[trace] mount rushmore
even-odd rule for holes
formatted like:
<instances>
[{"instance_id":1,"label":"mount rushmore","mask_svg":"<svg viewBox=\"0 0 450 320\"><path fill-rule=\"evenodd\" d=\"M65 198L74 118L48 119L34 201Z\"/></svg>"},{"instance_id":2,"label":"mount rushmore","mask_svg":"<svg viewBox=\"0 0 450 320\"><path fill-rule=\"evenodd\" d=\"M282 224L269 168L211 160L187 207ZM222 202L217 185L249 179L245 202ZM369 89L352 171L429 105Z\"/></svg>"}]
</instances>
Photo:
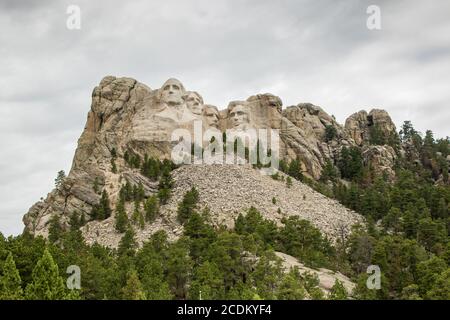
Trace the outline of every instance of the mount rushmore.
<instances>
[{"instance_id":1,"label":"mount rushmore","mask_svg":"<svg viewBox=\"0 0 450 320\"><path fill-rule=\"evenodd\" d=\"M79 140L70 172L62 184L49 193L46 198L33 205L23 219L26 231L47 236L50 218L57 215L63 225L68 222L69 216L74 211L81 213L88 222L82 229L87 241L116 246L120 237L114 229L112 220L90 221L89 213L100 200L100 194L93 187L94 183L107 192L113 204L125 180L133 184L142 184L147 196L155 192L157 185L143 176L139 171L128 167L122 157L126 152L161 159L170 159L174 143L171 139L172 132L178 129L194 130L193 123L201 120L202 130L244 130L251 128L279 130L279 157L284 160L298 159L304 176L318 180L327 162L336 163L343 147L360 146L366 162L370 163L375 171L392 176L396 154L390 146L370 145L370 126L377 125L382 131L395 133L396 128L388 114L384 110L361 111L351 115L343 126L319 107L309 103L302 103L284 108L280 97L267 93L254 95L243 101L231 101L224 109L206 103L197 91L188 91L179 80L171 78L155 91L134 79L107 76L93 89L91 106L84 130ZM255 175L249 166L193 166L187 165L175 170L173 174L175 182L172 199L161 208L163 213L160 219L137 235L141 242L156 229L165 229L175 237L180 230L174 218L177 203L185 192L194 185L199 189L201 203L210 209L217 222L230 225L238 213L252 205L258 207L265 216L278 221L285 215L299 215L310 220L332 239L355 223L363 221L359 215L297 181L291 190L287 192L285 185L274 180L267 176ZM275 194L281 199L276 206L269 202ZM115 159L115 170L111 169L111 160ZM326 135L331 130L333 135Z\"/></svg>"}]
</instances>

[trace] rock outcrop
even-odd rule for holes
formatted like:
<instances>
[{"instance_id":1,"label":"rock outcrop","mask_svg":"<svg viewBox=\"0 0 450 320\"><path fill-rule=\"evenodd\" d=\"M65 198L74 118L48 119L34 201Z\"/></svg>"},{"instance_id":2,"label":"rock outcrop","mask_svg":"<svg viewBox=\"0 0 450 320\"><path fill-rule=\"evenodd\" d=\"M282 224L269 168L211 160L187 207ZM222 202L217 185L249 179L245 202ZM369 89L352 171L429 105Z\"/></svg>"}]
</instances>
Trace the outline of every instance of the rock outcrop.
<instances>
[{"instance_id":1,"label":"rock outcrop","mask_svg":"<svg viewBox=\"0 0 450 320\"><path fill-rule=\"evenodd\" d=\"M397 156L395 150L390 146L386 145L382 146L378 145L371 145L369 146L364 146L362 150L362 154L365 164L366 165L371 168L376 176L386 176L389 181L392 181L395 177L394 167Z\"/></svg>"},{"instance_id":2,"label":"rock outcrop","mask_svg":"<svg viewBox=\"0 0 450 320\"><path fill-rule=\"evenodd\" d=\"M282 260L282 264L285 270L288 271L292 268L298 268L299 272L302 274L308 273L312 275L317 275L319 282L319 288L327 295L330 293L333 286L337 280L341 282L349 295L351 295L353 291L356 286L349 278L342 274L338 272L334 272L330 270L322 268L318 269L313 269L305 266L294 257L280 252L274 253Z\"/></svg>"},{"instance_id":3,"label":"rock outcrop","mask_svg":"<svg viewBox=\"0 0 450 320\"><path fill-rule=\"evenodd\" d=\"M33 205L23 219L27 231L46 236L48 232L48 223L53 215L57 215L63 225L67 225L70 215L75 211L84 215L86 221L90 220L91 208L99 202L102 190L107 191L113 207L122 185L127 181L133 184L142 184L146 197L156 192L157 185L146 178L138 170L130 168L124 160L125 153L164 159L172 158L173 147L182 141L189 146L188 156L192 141L175 133L187 133L189 137L209 130L221 137L224 130L244 131L253 128L279 130L279 158L287 160L299 158L304 175L316 179L320 178L323 166L329 161L337 163L342 146L355 146L366 143L371 121L388 130L396 130L386 112L373 110L369 114L362 112L352 116L343 127L318 106L304 103L282 109L282 102L280 98L269 93L253 95L244 101L233 101L223 110L204 102L202 97L197 91L188 91L182 83L175 79L169 79L158 89L153 90L135 79L106 76L93 91L91 107L83 133L79 139L70 173L61 185L49 193L46 199ZM137 235L141 241L158 228L166 229L174 238L181 232L174 220L176 205L184 193L194 184L199 188L202 205L210 207L216 222L231 225L237 214L253 205L267 217L278 221L285 215L298 215L311 221L326 234L334 239L352 224L362 221L359 216L298 182L288 189L283 183L261 175L252 168L239 166L206 167L186 165L174 172L175 186L173 198L163 209L162 218ZM120 235L114 232L112 217L101 222L95 221L88 222L83 231L89 242L97 241L115 247ZM393 152L364 145L366 159L388 173L393 161ZM200 142L204 148L211 141L202 137ZM275 206L271 203L272 196L280 200Z\"/></svg>"},{"instance_id":4,"label":"rock outcrop","mask_svg":"<svg viewBox=\"0 0 450 320\"><path fill-rule=\"evenodd\" d=\"M345 123L345 127L348 132L353 140L360 146L370 144L371 138L371 129L375 128L385 136L387 137L391 135L396 134L396 127L388 113L384 110L377 109L373 109L368 113L364 110L358 112L353 114L347 119Z\"/></svg>"},{"instance_id":5,"label":"rock outcrop","mask_svg":"<svg viewBox=\"0 0 450 320\"><path fill-rule=\"evenodd\" d=\"M301 182L294 180L292 186L288 187L281 177L288 178L280 172L280 180L274 180L269 176L263 175L248 165L185 165L173 171L174 185L169 203L160 207L161 214L154 224L148 225L142 230L137 230L137 239L140 243L145 240L154 232L161 229L166 231L171 239L178 237L182 231L182 227L177 221L177 208L185 193L195 186L199 193L199 211L208 208L211 216L211 221L215 226L223 225L232 228L239 213L244 213L252 206L259 210L264 217L274 221L279 224L282 218L292 216L298 216L311 222L333 241L348 234L352 225L363 222L362 217L333 200L313 190ZM92 221L83 228L83 234L89 244L95 242L112 247L117 247L122 235L114 231L114 216L102 221ZM131 216L133 207L128 210ZM112 200L118 196L113 193ZM274 197L277 203L271 202Z\"/></svg>"}]
</instances>

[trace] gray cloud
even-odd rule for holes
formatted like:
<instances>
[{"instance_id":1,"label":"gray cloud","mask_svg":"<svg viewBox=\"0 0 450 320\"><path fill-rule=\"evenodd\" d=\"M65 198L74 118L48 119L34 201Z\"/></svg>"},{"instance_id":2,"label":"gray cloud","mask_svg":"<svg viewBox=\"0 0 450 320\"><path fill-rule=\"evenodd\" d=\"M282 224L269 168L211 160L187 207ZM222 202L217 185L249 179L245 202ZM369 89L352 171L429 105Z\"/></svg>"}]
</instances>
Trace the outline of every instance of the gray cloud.
<instances>
[{"instance_id":1,"label":"gray cloud","mask_svg":"<svg viewBox=\"0 0 450 320\"><path fill-rule=\"evenodd\" d=\"M83 128L93 88L104 75L130 76L156 89L168 78L174 76L183 81L187 88L199 91L207 102L224 108L230 100L243 99L258 92L271 92L280 96L286 106L309 101L321 106L341 122L350 114L359 110L379 107L388 110L398 126L405 120L412 120L418 130L432 129L438 136L449 136L450 66L450 23L448 16L450 5L447 1L428 2L420 1L337 1L258 1L254 0L182 1L72 1L0 1L0 88L0 127L2 156L0 160L0 210L0 231L6 234L17 234L22 230L21 217L34 202L50 191L57 171L61 169L69 170L76 142ZM369 4L379 5L382 13L382 31L369 31L366 27L366 9ZM66 6L76 3L81 7L82 30L71 31L66 28Z\"/></svg>"}]
</instances>

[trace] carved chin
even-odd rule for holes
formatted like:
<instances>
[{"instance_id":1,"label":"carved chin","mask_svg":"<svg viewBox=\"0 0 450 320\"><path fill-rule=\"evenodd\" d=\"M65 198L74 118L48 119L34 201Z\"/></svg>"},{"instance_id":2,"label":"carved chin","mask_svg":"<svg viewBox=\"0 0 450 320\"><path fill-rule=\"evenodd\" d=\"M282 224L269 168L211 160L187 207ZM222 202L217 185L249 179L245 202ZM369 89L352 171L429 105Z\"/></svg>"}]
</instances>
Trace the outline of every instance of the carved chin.
<instances>
[{"instance_id":1,"label":"carved chin","mask_svg":"<svg viewBox=\"0 0 450 320\"><path fill-rule=\"evenodd\" d=\"M173 106L182 104L183 101L180 99L181 100L174 99L170 99L166 101L167 104L171 106Z\"/></svg>"}]
</instances>

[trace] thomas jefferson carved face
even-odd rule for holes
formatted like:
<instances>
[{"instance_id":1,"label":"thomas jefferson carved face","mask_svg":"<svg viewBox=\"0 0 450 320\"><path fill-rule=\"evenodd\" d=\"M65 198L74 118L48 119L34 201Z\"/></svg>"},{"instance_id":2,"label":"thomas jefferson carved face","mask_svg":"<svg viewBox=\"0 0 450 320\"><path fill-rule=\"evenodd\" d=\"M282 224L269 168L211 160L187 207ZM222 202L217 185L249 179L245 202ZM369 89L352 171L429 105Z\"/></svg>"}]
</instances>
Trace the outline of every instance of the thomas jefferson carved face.
<instances>
[{"instance_id":1,"label":"thomas jefferson carved face","mask_svg":"<svg viewBox=\"0 0 450 320\"><path fill-rule=\"evenodd\" d=\"M186 104L188 108L193 114L197 115L201 115L203 110L203 100L199 94L195 92L188 92L183 98L186 102Z\"/></svg>"},{"instance_id":2,"label":"thomas jefferson carved face","mask_svg":"<svg viewBox=\"0 0 450 320\"><path fill-rule=\"evenodd\" d=\"M230 109L229 116L229 117L233 126L233 128L240 129L245 128L245 126L249 124L249 112L245 105L243 104L236 104Z\"/></svg>"},{"instance_id":3,"label":"thomas jefferson carved face","mask_svg":"<svg viewBox=\"0 0 450 320\"><path fill-rule=\"evenodd\" d=\"M166 81L160 90L161 90L161 101L173 106L175 105L179 105L183 103L183 98L182 98L185 93L185 90L183 86L179 80L173 78Z\"/></svg>"},{"instance_id":4,"label":"thomas jefferson carved face","mask_svg":"<svg viewBox=\"0 0 450 320\"><path fill-rule=\"evenodd\" d=\"M212 127L217 128L219 127L219 112L217 108L213 106L209 105L205 105L203 111L206 123L207 123L208 127Z\"/></svg>"}]
</instances>

